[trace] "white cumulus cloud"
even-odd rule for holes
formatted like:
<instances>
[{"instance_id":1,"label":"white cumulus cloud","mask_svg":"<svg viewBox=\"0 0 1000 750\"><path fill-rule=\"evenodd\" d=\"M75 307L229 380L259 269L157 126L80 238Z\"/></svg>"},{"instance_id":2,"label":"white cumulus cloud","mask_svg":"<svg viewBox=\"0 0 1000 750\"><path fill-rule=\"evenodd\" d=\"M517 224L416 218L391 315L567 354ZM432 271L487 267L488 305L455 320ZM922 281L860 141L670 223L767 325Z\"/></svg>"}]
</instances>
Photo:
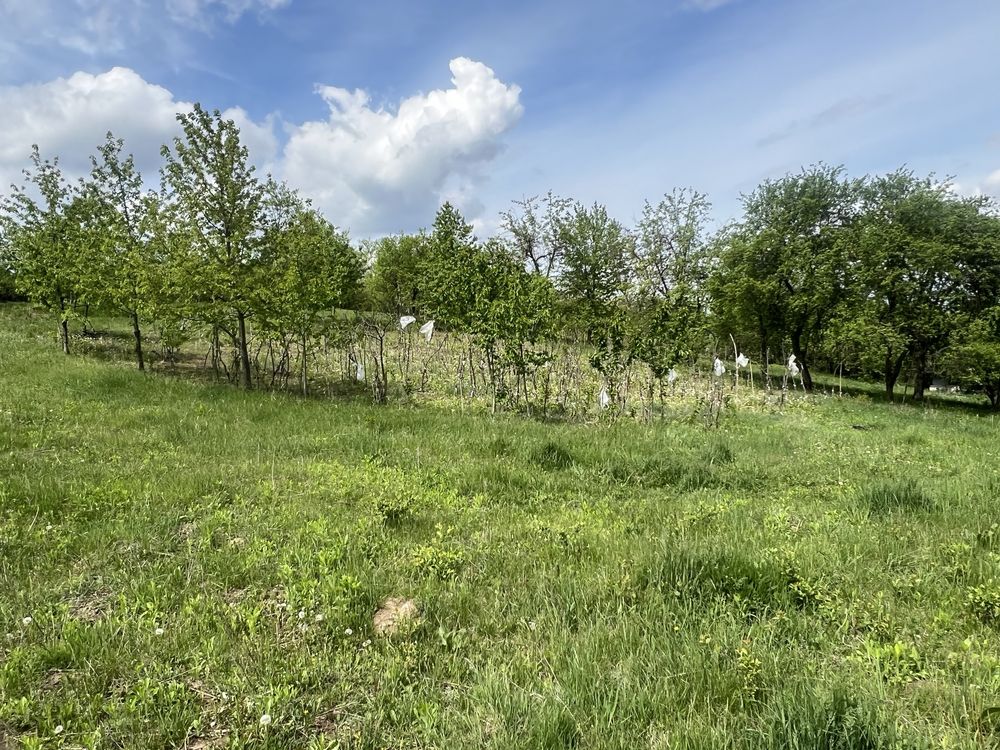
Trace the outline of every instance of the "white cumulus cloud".
<instances>
[{"instance_id":1,"label":"white cumulus cloud","mask_svg":"<svg viewBox=\"0 0 1000 750\"><path fill-rule=\"evenodd\" d=\"M502 136L521 118L520 88L501 82L487 65L458 57L451 61L452 87L411 96L392 109L372 106L368 93L323 85L317 91L331 108L328 120L284 124L285 144L278 142L279 121L275 114L256 121L241 107L225 110L222 115L235 121L259 171L273 173L310 198L331 221L362 236L407 230L429 225L440 202L451 199L475 221L484 210L476 197L490 163L502 150ZM89 172L90 158L109 130L122 139L150 185L156 185L160 146L181 133L175 114L190 111L193 104L176 98L168 89L148 82L132 69L117 67L96 75L83 72L37 84L0 87L0 192L19 179L34 143L46 158L58 156L66 174L73 180Z\"/></svg>"},{"instance_id":2,"label":"white cumulus cloud","mask_svg":"<svg viewBox=\"0 0 1000 750\"><path fill-rule=\"evenodd\" d=\"M44 158L58 156L65 172L72 178L83 176L90 168L90 158L109 130L125 141L126 150L134 155L148 182L156 183L160 147L181 132L175 114L192 110L192 104L175 98L169 90L146 81L132 69L117 67L97 75L81 72L40 84L0 87L0 100L6 104L0 111L0 191L4 191L13 182L19 182L21 170L26 166L32 145L37 143ZM255 162L267 169L279 153L272 117L258 124L241 108L225 110L224 115L236 122Z\"/></svg>"},{"instance_id":3,"label":"white cumulus cloud","mask_svg":"<svg viewBox=\"0 0 1000 750\"><path fill-rule=\"evenodd\" d=\"M469 186L481 181L483 168L501 152L503 135L521 118L520 87L501 82L487 65L465 58L451 60L452 88L415 95L400 102L394 110L373 107L366 91L323 86L317 89L330 108L329 119L292 126L284 152L283 175L306 195L336 223L362 234L391 232L428 224L441 199L469 193Z\"/></svg>"}]
</instances>

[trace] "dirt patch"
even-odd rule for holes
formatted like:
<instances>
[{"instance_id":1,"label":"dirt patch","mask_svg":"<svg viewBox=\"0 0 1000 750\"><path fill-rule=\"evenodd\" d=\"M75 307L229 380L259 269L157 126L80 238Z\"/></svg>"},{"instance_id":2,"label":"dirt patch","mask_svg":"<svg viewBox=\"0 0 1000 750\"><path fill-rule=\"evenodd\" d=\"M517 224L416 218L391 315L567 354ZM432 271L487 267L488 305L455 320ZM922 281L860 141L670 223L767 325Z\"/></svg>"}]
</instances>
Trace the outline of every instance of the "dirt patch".
<instances>
[{"instance_id":1,"label":"dirt patch","mask_svg":"<svg viewBox=\"0 0 1000 750\"><path fill-rule=\"evenodd\" d=\"M373 629L377 635L393 635L402 625L415 619L420 613L413 599L397 598L393 597L385 600L375 614L373 620Z\"/></svg>"},{"instance_id":2,"label":"dirt patch","mask_svg":"<svg viewBox=\"0 0 1000 750\"><path fill-rule=\"evenodd\" d=\"M94 623L103 619L111 609L111 593L104 591L98 591L79 597L70 604L70 614L73 618L83 622Z\"/></svg>"}]
</instances>

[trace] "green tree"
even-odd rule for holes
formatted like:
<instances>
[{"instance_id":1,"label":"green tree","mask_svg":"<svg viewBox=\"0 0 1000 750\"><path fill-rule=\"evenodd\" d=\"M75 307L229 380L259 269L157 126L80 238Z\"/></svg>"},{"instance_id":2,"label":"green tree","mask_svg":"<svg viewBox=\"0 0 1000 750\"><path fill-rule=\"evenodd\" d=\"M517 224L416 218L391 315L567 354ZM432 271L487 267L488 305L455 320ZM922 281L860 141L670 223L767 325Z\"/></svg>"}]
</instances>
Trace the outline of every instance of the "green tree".
<instances>
[{"instance_id":1,"label":"green tree","mask_svg":"<svg viewBox=\"0 0 1000 750\"><path fill-rule=\"evenodd\" d=\"M509 239L509 243L515 257L519 258L532 273L551 279L559 275L565 251L565 240L563 230L573 213L574 203L569 199L557 197L550 191L543 197L530 197L514 202L513 208L501 213L501 225Z\"/></svg>"},{"instance_id":2,"label":"green tree","mask_svg":"<svg viewBox=\"0 0 1000 750\"><path fill-rule=\"evenodd\" d=\"M968 389L983 392L994 409L1000 409L1000 307L993 307L969 322L954 333L953 342L942 355L940 365L943 372L954 382Z\"/></svg>"},{"instance_id":3,"label":"green tree","mask_svg":"<svg viewBox=\"0 0 1000 750\"><path fill-rule=\"evenodd\" d=\"M750 194L743 197L744 220L729 237L721 258L720 274L715 283L717 305L746 320L755 320L760 330L763 345L776 332L788 340L802 370L803 385L808 391L812 389L810 349L819 339L843 291L843 264L838 237L854 220L857 189L856 182L846 179L842 168L820 164L776 180L767 180Z\"/></svg>"},{"instance_id":4,"label":"green tree","mask_svg":"<svg viewBox=\"0 0 1000 750\"><path fill-rule=\"evenodd\" d=\"M632 338L632 319L628 296L633 280L631 262L634 256L634 237L616 220L609 216L605 207L596 204L589 209L578 205L559 231L564 243L563 268L558 280L558 287L563 297L567 322L582 333L593 348L590 364L606 378L613 399L618 399L622 375L633 357Z\"/></svg>"},{"instance_id":5,"label":"green tree","mask_svg":"<svg viewBox=\"0 0 1000 750\"><path fill-rule=\"evenodd\" d=\"M138 370L145 370L142 330L139 320L153 309L160 284L156 276L157 264L151 240L156 197L143 188L142 176L135 166L133 155L123 156L124 142L109 131L92 162L91 178L84 186L84 192L91 197L96 213L94 217L99 238L89 270L96 300L128 316L131 323Z\"/></svg>"},{"instance_id":6,"label":"green tree","mask_svg":"<svg viewBox=\"0 0 1000 750\"><path fill-rule=\"evenodd\" d=\"M915 399L922 398L933 354L946 346L950 336L970 311L974 314L985 289L996 286L987 270L990 243L995 241L995 222L985 212L985 203L979 199L963 199L954 194L947 183L930 178L918 178L909 170L903 169L867 180L862 190L860 217L850 234L845 236L849 257L845 266L851 275L853 294L845 300L847 318L857 340L867 338L872 353L876 351L887 396L891 399L897 379L907 358L912 358L915 375Z\"/></svg>"},{"instance_id":7,"label":"green tree","mask_svg":"<svg viewBox=\"0 0 1000 750\"><path fill-rule=\"evenodd\" d=\"M10 257L8 261L15 268L16 289L34 303L58 315L61 346L64 353L70 353L69 321L77 304L83 295L81 260L93 238L87 228L91 211L85 198L67 184L58 163L58 159L48 160L41 157L38 147L34 145L31 156L32 168L24 171L25 183L14 187L11 194L3 203L4 233Z\"/></svg>"},{"instance_id":8,"label":"green tree","mask_svg":"<svg viewBox=\"0 0 1000 750\"><path fill-rule=\"evenodd\" d=\"M294 333L301 347L301 387L304 395L308 393L308 377L307 362L310 337L322 321L330 318L335 308L346 308L358 301L363 265L360 254L352 247L346 234L339 231L313 209L304 204L284 186L272 185L269 191L273 207L271 220L262 242L261 275L265 282L260 289L258 317L263 328L283 333Z\"/></svg>"},{"instance_id":9,"label":"green tree","mask_svg":"<svg viewBox=\"0 0 1000 750\"><path fill-rule=\"evenodd\" d=\"M707 329L708 303L707 282L712 269L712 248L707 228L711 206L705 195L692 190L674 190L655 205L646 202L639 226L634 251L638 314L635 347L636 356L650 367L656 378L662 380L673 366L693 355L703 344Z\"/></svg>"},{"instance_id":10,"label":"green tree","mask_svg":"<svg viewBox=\"0 0 1000 750\"><path fill-rule=\"evenodd\" d=\"M232 333L238 354L240 384L246 389L252 388L247 323L254 311L261 283L267 283L261 276L260 246L263 229L264 192L251 164L235 123L222 117L218 110L210 113L196 104L192 112L179 114L177 118L183 130L183 137L174 138L173 149L163 146L162 153L166 163L161 173L165 199L174 233L188 240L175 246L179 253L175 258L177 278L183 281L211 320L227 319L236 324Z\"/></svg>"},{"instance_id":11,"label":"green tree","mask_svg":"<svg viewBox=\"0 0 1000 750\"><path fill-rule=\"evenodd\" d=\"M428 250L429 240L426 234L422 233L385 236L369 244L368 248L371 259L371 270L366 279L366 295L369 303L374 309L399 315L420 313L426 291L426 286L422 271Z\"/></svg>"}]
</instances>

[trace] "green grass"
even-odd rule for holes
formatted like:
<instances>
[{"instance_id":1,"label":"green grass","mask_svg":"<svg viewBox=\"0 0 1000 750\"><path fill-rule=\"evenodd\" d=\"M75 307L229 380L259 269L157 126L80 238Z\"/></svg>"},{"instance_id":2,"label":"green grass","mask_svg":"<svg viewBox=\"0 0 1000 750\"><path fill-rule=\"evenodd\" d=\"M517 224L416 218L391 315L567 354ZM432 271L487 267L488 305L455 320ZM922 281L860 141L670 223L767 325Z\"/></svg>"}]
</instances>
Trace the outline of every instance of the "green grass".
<instances>
[{"instance_id":1,"label":"green grass","mask_svg":"<svg viewBox=\"0 0 1000 750\"><path fill-rule=\"evenodd\" d=\"M124 363L58 354L50 326L16 305L0 310L0 746L170 748L966 748L1000 746L1000 433L993 417L963 409L915 409L858 397L791 398L781 409L725 410L718 431L685 422L552 424L431 406L375 408L357 400L302 399L135 372ZM375 635L371 617L387 597L414 598L421 615L390 638Z\"/></svg>"}]
</instances>

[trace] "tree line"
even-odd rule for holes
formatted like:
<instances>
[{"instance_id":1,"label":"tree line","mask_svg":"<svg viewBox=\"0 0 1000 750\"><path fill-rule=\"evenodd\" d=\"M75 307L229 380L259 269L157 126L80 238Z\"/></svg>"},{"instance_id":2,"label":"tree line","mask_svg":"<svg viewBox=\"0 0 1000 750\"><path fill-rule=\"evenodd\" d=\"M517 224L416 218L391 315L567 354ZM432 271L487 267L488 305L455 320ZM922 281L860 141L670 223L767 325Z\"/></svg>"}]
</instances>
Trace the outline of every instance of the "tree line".
<instances>
[{"instance_id":1,"label":"tree line","mask_svg":"<svg viewBox=\"0 0 1000 750\"><path fill-rule=\"evenodd\" d=\"M820 164L763 183L742 198L742 217L713 229L709 199L695 190L677 189L644 206L636 226L627 227L598 204L589 206L551 194L517 201L503 213L497 235L481 241L455 206L443 204L429 229L356 244L285 184L257 175L234 122L197 106L178 117L182 133L162 149L159 189L149 190L122 141L110 134L94 155L90 174L74 185L35 147L23 183L13 187L0 206L0 297L20 294L57 316L62 350L70 352L69 322L94 306L130 319L136 365L144 369L146 330L154 329L165 355L197 332L210 340L211 367L247 388L295 377L307 393L311 358L335 328L351 328L373 352L370 379L377 401L388 398L386 336L409 316L435 320L437 328L465 335L496 403L527 393L527 381L550 363L555 342L571 342L585 351L612 401L622 398L628 368L642 362L662 389L680 367L729 355L750 355L766 378L770 364L794 361L807 391L817 369L880 380L890 398L904 373L912 378L914 399L921 399L936 374L987 396L994 408L1000 406L1000 219L988 198L958 196L947 181L901 169L883 175L850 177L843 168Z\"/></svg>"}]
</instances>

